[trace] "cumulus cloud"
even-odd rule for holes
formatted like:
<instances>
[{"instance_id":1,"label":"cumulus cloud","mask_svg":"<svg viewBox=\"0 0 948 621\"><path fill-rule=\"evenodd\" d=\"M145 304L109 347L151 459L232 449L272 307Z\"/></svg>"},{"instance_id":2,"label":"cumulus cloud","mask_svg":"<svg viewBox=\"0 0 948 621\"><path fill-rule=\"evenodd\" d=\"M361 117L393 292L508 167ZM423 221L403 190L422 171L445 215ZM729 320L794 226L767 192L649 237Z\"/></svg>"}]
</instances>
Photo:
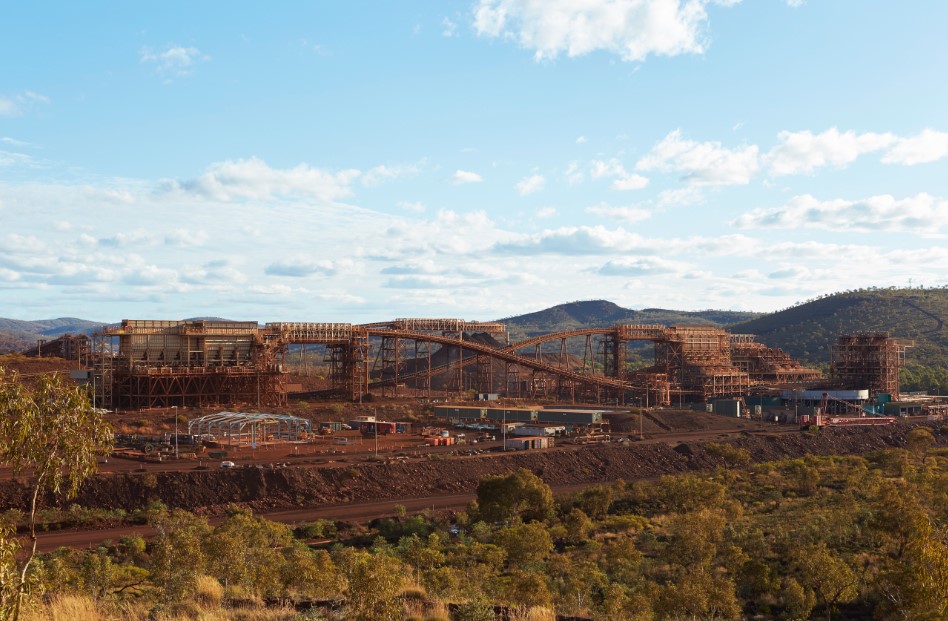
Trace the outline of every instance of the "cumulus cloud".
<instances>
[{"instance_id":1,"label":"cumulus cloud","mask_svg":"<svg viewBox=\"0 0 948 621\"><path fill-rule=\"evenodd\" d=\"M269 167L262 159L254 158L212 164L204 174L196 179L179 182L173 181L166 184L168 189L187 192L222 201L283 197L288 198L299 197L331 203L352 195L351 184L361 173L357 170L350 169L337 172L325 171L303 163L291 169L277 169Z\"/></svg>"},{"instance_id":2,"label":"cumulus cloud","mask_svg":"<svg viewBox=\"0 0 948 621\"><path fill-rule=\"evenodd\" d=\"M317 275L324 276L329 276L335 274L337 270L337 266L331 260L317 260L315 261L305 257L294 257L283 260L274 262L268 265L265 269L265 274L273 276L300 277L305 277Z\"/></svg>"},{"instance_id":3,"label":"cumulus cloud","mask_svg":"<svg viewBox=\"0 0 948 621\"><path fill-rule=\"evenodd\" d=\"M584 173L581 168L579 162L574 160L574 161L569 162L565 171L565 175L570 186L582 183L585 177Z\"/></svg>"},{"instance_id":4,"label":"cumulus cloud","mask_svg":"<svg viewBox=\"0 0 948 621\"><path fill-rule=\"evenodd\" d=\"M624 257L610 260L595 270L599 274L607 276L643 276L667 274L685 271L689 267L683 263L666 260L659 257Z\"/></svg>"},{"instance_id":5,"label":"cumulus cloud","mask_svg":"<svg viewBox=\"0 0 948 621\"><path fill-rule=\"evenodd\" d=\"M483 181L482 176L474 172L461 170L457 170L452 177L452 183L460 185L460 184L477 183Z\"/></svg>"},{"instance_id":6,"label":"cumulus cloud","mask_svg":"<svg viewBox=\"0 0 948 621\"><path fill-rule=\"evenodd\" d=\"M907 138L899 138L888 152L882 158L882 163L912 165L931 162L948 156L948 133L936 131L931 129L926 129L916 136Z\"/></svg>"},{"instance_id":7,"label":"cumulus cloud","mask_svg":"<svg viewBox=\"0 0 948 621\"><path fill-rule=\"evenodd\" d=\"M776 176L806 173L812 173L815 169L826 166L843 167L864 154L881 150L891 145L898 139L892 133L868 133L858 134L853 131L840 132L835 126L819 134L814 134L808 130L796 132L783 131L778 134L779 145L773 148L764 158L771 173Z\"/></svg>"},{"instance_id":8,"label":"cumulus cloud","mask_svg":"<svg viewBox=\"0 0 948 621\"><path fill-rule=\"evenodd\" d=\"M741 0L479 0L474 10L474 29L482 37L513 39L526 49L532 50L537 60L552 59L562 54L574 57L601 50L617 55L624 61L641 61L651 54L673 56L685 53L703 53L709 43L706 32L708 19L706 8L708 4L733 5Z\"/></svg>"},{"instance_id":9,"label":"cumulus cloud","mask_svg":"<svg viewBox=\"0 0 948 621\"><path fill-rule=\"evenodd\" d=\"M143 47L139 53L140 62L154 65L160 74L182 77L190 76L197 62L209 60L208 56L202 54L198 48L175 45L170 45L159 51L149 47Z\"/></svg>"},{"instance_id":10,"label":"cumulus cloud","mask_svg":"<svg viewBox=\"0 0 948 621\"><path fill-rule=\"evenodd\" d=\"M622 206L611 206L603 202L602 204L585 208L585 212L590 214L619 220L631 223L641 221L649 218L651 214L648 210L634 207Z\"/></svg>"},{"instance_id":11,"label":"cumulus cloud","mask_svg":"<svg viewBox=\"0 0 948 621\"><path fill-rule=\"evenodd\" d=\"M499 254L523 255L546 254L556 254L574 256L588 256L606 254L618 251L630 252L645 242L641 236L618 229L611 229L601 226L564 227L543 231L537 234L518 236L511 240L499 242L492 249ZM651 249L645 249L645 253L651 253Z\"/></svg>"},{"instance_id":12,"label":"cumulus cloud","mask_svg":"<svg viewBox=\"0 0 948 621\"><path fill-rule=\"evenodd\" d=\"M742 215L733 222L740 228L789 228L810 227L844 231L898 230L927 234L935 234L948 227L948 201L923 193L912 197L897 199L890 195L882 195L856 201L841 199L822 201L810 195L796 196L784 206L768 209L757 209Z\"/></svg>"},{"instance_id":13,"label":"cumulus cloud","mask_svg":"<svg viewBox=\"0 0 948 621\"><path fill-rule=\"evenodd\" d=\"M523 197L543 189L545 183L545 179L542 175L534 174L520 180L515 187L518 193Z\"/></svg>"},{"instance_id":14,"label":"cumulus cloud","mask_svg":"<svg viewBox=\"0 0 948 621\"><path fill-rule=\"evenodd\" d=\"M747 185L759 168L758 148L755 144L731 149L724 147L718 142L696 142L683 137L681 130L674 130L658 143L636 163L636 170L671 172L681 173L688 184L698 186Z\"/></svg>"},{"instance_id":15,"label":"cumulus cloud","mask_svg":"<svg viewBox=\"0 0 948 621\"><path fill-rule=\"evenodd\" d=\"M606 178L613 178L612 188L618 190L634 190L641 189L647 186L649 181L646 177L633 173L629 173L617 158L613 158L605 161L601 160L595 160L591 162L591 170L590 174L593 179Z\"/></svg>"}]
</instances>

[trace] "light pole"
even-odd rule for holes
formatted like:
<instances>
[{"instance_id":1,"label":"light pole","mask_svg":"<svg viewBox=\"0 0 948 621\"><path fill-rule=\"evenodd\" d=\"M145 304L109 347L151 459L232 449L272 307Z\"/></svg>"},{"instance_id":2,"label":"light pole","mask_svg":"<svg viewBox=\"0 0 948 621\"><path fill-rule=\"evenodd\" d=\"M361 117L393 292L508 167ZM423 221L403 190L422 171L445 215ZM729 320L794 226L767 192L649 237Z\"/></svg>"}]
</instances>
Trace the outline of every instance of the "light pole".
<instances>
[{"instance_id":1,"label":"light pole","mask_svg":"<svg viewBox=\"0 0 948 621\"><path fill-rule=\"evenodd\" d=\"M507 431L506 422L506 409L503 410L502 421L503 447L503 451L505 452L507 448L506 441L506 435Z\"/></svg>"},{"instance_id":2,"label":"light pole","mask_svg":"<svg viewBox=\"0 0 948 621\"><path fill-rule=\"evenodd\" d=\"M175 427L175 458L178 459L178 419L177 412L178 406L174 405L172 407L174 415Z\"/></svg>"}]
</instances>

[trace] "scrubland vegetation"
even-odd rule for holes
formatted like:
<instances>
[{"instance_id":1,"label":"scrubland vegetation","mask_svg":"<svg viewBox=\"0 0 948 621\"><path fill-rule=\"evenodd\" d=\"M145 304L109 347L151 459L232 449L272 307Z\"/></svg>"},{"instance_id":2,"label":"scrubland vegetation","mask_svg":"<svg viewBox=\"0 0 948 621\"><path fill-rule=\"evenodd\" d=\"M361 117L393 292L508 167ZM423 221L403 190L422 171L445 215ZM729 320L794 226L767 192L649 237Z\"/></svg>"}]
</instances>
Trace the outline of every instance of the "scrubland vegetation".
<instances>
[{"instance_id":1,"label":"scrubland vegetation","mask_svg":"<svg viewBox=\"0 0 948 621\"><path fill-rule=\"evenodd\" d=\"M734 449L730 468L651 481L597 486L558 500L541 480L526 470L482 480L470 509L452 518L400 514L342 538L330 522L305 523L294 530L235 507L223 522L212 528L204 517L154 504L146 515L159 534L148 542L135 535L91 550L62 550L37 558L29 570L27 619L466 619L495 619L494 605L505 607L517 618L552 618L554 613L602 620L808 618L948 619L948 453L932 447L933 435L948 431L921 427L911 432L908 446L861 457L811 457L749 466ZM333 538L327 549L313 549L306 542Z\"/></svg>"}]
</instances>

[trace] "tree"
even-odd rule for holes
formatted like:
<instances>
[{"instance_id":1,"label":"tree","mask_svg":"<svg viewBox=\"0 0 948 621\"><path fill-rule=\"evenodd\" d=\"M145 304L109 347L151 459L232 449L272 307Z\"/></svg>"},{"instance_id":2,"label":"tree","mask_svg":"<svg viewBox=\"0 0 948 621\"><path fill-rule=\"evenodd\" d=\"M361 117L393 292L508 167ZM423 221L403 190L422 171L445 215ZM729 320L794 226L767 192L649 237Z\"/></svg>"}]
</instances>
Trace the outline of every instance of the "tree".
<instances>
[{"instance_id":1,"label":"tree","mask_svg":"<svg viewBox=\"0 0 948 621\"><path fill-rule=\"evenodd\" d=\"M918 427L908 432L906 436L906 444L909 451L915 455L919 460L923 459L928 450L935 441L934 437L930 429L923 427Z\"/></svg>"},{"instance_id":2,"label":"tree","mask_svg":"<svg viewBox=\"0 0 948 621\"><path fill-rule=\"evenodd\" d=\"M226 520L216 527L206 539L205 548L209 557L216 561L208 569L210 574L218 578L226 585L241 585L256 595L266 596L275 595L279 584L284 559L281 550L292 543L292 533L288 526L261 518L246 510L234 510Z\"/></svg>"},{"instance_id":3,"label":"tree","mask_svg":"<svg viewBox=\"0 0 948 621\"><path fill-rule=\"evenodd\" d=\"M805 546L799 549L794 563L797 574L797 579L803 587L812 591L818 602L825 607L827 621L831 621L833 609L840 603L852 601L858 593L858 577L849 565L823 543Z\"/></svg>"},{"instance_id":4,"label":"tree","mask_svg":"<svg viewBox=\"0 0 948 621\"><path fill-rule=\"evenodd\" d=\"M406 566L393 557L383 554L372 554L349 547L333 551L333 560L346 580L346 606L347 618L356 621L396 621L402 618L401 611L401 604L397 598L406 582L408 574Z\"/></svg>"},{"instance_id":5,"label":"tree","mask_svg":"<svg viewBox=\"0 0 948 621\"><path fill-rule=\"evenodd\" d=\"M508 564L513 567L520 567L539 564L548 557L554 548L549 532L544 524L540 522L533 522L526 524L519 524L501 529L494 536L495 543L507 551Z\"/></svg>"},{"instance_id":6,"label":"tree","mask_svg":"<svg viewBox=\"0 0 948 621\"><path fill-rule=\"evenodd\" d=\"M897 559L890 559L880 577L878 587L886 603L881 607L882 617L896 619L942 620L948 618L948 527L941 525L927 517L919 516L912 521L910 535L903 554Z\"/></svg>"},{"instance_id":7,"label":"tree","mask_svg":"<svg viewBox=\"0 0 948 621\"><path fill-rule=\"evenodd\" d=\"M519 517L525 521L547 519L553 512L553 495L548 485L527 469L521 468L508 476L489 476L480 480L477 489L477 507L481 519L492 522L500 522Z\"/></svg>"},{"instance_id":8,"label":"tree","mask_svg":"<svg viewBox=\"0 0 948 621\"><path fill-rule=\"evenodd\" d=\"M29 521L29 546L25 558L18 567L19 577L11 617L18 620L22 602L27 592L28 574L36 552L36 522L37 508L44 494L63 495L68 498L75 497L84 481L97 471L96 452L109 452L112 442L112 431L98 410L93 407L86 392L60 374L42 374L28 383L17 374L0 368L0 460L9 465L16 476L28 470L32 475L32 486Z\"/></svg>"},{"instance_id":9,"label":"tree","mask_svg":"<svg viewBox=\"0 0 948 621\"><path fill-rule=\"evenodd\" d=\"M164 601L175 602L194 590L198 577L203 573L205 558L202 546L203 540L211 530L206 518L194 515L181 509L167 510L163 508L150 514L149 523L157 532L152 545L151 565L152 581L160 588Z\"/></svg>"}]
</instances>

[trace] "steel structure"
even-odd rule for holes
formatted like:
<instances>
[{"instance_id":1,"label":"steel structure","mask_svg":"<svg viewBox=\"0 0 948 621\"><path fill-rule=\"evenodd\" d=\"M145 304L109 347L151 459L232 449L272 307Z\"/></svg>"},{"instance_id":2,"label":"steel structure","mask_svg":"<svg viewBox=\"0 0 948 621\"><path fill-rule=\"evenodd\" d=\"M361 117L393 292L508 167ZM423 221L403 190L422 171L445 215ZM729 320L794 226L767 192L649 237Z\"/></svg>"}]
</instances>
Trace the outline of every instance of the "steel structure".
<instances>
[{"instance_id":1,"label":"steel structure","mask_svg":"<svg viewBox=\"0 0 948 621\"><path fill-rule=\"evenodd\" d=\"M288 415L257 413L238 413L224 411L188 421L188 431L189 435L211 436L214 441L231 446L254 445L277 441L293 442L307 438L312 431L311 420Z\"/></svg>"},{"instance_id":2,"label":"steel structure","mask_svg":"<svg viewBox=\"0 0 948 621\"><path fill-rule=\"evenodd\" d=\"M813 382L821 378L820 370L804 367L779 348L771 348L756 341L756 336L751 334L730 334L731 357L733 364L743 372L747 373L756 383L768 383L778 386L801 385Z\"/></svg>"},{"instance_id":3,"label":"steel structure","mask_svg":"<svg viewBox=\"0 0 948 621\"><path fill-rule=\"evenodd\" d=\"M67 360L77 361L83 364L88 364L91 350L89 336L82 334L75 335L66 333L50 341L38 339L35 347L31 347L23 351L23 355L41 357L57 357Z\"/></svg>"},{"instance_id":4,"label":"steel structure","mask_svg":"<svg viewBox=\"0 0 948 621\"><path fill-rule=\"evenodd\" d=\"M868 388L873 397L878 393L888 393L897 398L899 394L899 380L900 370L904 365L906 348L914 346L914 341L893 338L886 332L860 332L840 335L832 349L831 366L830 370L831 378L843 388Z\"/></svg>"},{"instance_id":5,"label":"steel structure","mask_svg":"<svg viewBox=\"0 0 948 621\"><path fill-rule=\"evenodd\" d=\"M534 398L543 397L604 403L634 399L653 405L743 395L752 384L793 385L819 377L819 372L801 367L778 349L767 348L745 335L731 335L722 329L705 326L666 326L655 324L624 324L541 335L511 345L504 324L453 319L406 318L371 324L289 322L273 323L202 321L126 321L97 333L94 345L97 403L122 409L182 405L204 406L237 402L279 405L286 403L285 374L281 363L288 346L324 345L332 390L356 401L373 389L394 396L407 389L431 396L434 378L440 376L442 391L504 392L512 397ZM654 343L654 366L630 372L625 362L628 343L645 340ZM581 367L567 353L568 339L585 339ZM542 345L559 342L557 355L541 353Z\"/></svg>"},{"instance_id":6,"label":"steel structure","mask_svg":"<svg viewBox=\"0 0 948 621\"><path fill-rule=\"evenodd\" d=\"M281 349L267 345L256 322L123 320L120 325L107 327L93 335L95 401L99 406L115 409L134 409L177 406L194 406L203 407L235 402L282 405L286 403L285 374L280 363Z\"/></svg>"}]
</instances>

